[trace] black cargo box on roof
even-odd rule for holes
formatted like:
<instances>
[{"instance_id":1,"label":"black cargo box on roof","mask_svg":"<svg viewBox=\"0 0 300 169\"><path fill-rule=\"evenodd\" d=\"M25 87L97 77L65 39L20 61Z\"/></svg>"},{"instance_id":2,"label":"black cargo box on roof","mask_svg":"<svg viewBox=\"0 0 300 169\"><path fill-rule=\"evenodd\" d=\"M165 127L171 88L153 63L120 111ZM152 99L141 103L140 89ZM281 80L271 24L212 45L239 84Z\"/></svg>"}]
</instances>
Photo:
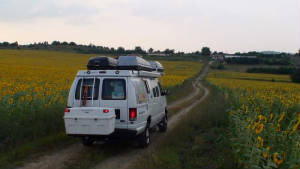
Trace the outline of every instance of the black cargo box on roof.
<instances>
[{"instance_id":1,"label":"black cargo box on roof","mask_svg":"<svg viewBox=\"0 0 300 169\"><path fill-rule=\"evenodd\" d=\"M118 61L116 59L109 57L102 56L100 57L94 57L90 59L89 60L87 66L88 70L100 70L117 69L118 65Z\"/></svg>"},{"instance_id":2,"label":"black cargo box on roof","mask_svg":"<svg viewBox=\"0 0 300 169\"><path fill-rule=\"evenodd\" d=\"M149 71L153 71L153 69L149 62L140 57L136 56L120 56L118 60L118 69L123 70L140 70Z\"/></svg>"}]
</instances>

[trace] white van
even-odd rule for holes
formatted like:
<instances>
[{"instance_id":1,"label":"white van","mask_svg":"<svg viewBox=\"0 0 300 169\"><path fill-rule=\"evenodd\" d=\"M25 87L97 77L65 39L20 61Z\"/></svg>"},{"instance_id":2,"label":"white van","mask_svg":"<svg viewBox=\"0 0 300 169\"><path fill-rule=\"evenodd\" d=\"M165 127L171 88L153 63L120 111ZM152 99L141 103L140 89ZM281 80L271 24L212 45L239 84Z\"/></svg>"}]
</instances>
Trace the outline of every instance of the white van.
<instances>
[{"instance_id":1,"label":"white van","mask_svg":"<svg viewBox=\"0 0 300 169\"><path fill-rule=\"evenodd\" d=\"M82 143L87 146L92 145L95 140L99 139L117 137L132 137L136 138L140 146L145 147L149 145L150 141L150 128L157 126L161 132L167 131L167 104L165 95L169 92L163 89L158 81L158 77L163 76L163 66L158 62L151 62L151 64L142 58L135 56L120 56L118 60L106 57L97 57L89 60L88 68L94 70L87 70L79 71L76 76L69 93L68 103L64 117L66 132L68 135L82 138Z\"/></svg>"}]
</instances>

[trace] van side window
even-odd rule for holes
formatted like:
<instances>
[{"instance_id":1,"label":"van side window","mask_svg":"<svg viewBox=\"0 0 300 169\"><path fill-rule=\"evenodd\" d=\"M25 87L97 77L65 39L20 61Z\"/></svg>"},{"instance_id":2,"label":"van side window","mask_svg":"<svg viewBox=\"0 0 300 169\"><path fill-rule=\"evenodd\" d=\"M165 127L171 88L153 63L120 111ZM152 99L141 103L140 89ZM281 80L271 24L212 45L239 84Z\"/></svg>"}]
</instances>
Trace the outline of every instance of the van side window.
<instances>
[{"instance_id":1,"label":"van side window","mask_svg":"<svg viewBox=\"0 0 300 169\"><path fill-rule=\"evenodd\" d=\"M157 85L156 87L157 97L161 96L160 95L159 87Z\"/></svg>"},{"instance_id":2,"label":"van side window","mask_svg":"<svg viewBox=\"0 0 300 169\"><path fill-rule=\"evenodd\" d=\"M158 84L158 85L160 93L161 93L162 89L162 87L159 81Z\"/></svg>"},{"instance_id":3,"label":"van side window","mask_svg":"<svg viewBox=\"0 0 300 169\"><path fill-rule=\"evenodd\" d=\"M154 97L159 97L160 96L159 87L157 86L152 89Z\"/></svg>"},{"instance_id":4,"label":"van side window","mask_svg":"<svg viewBox=\"0 0 300 169\"><path fill-rule=\"evenodd\" d=\"M135 91L138 104L146 103L147 101L146 87L144 81L143 81L139 79L134 79L136 80L132 80L133 84L135 87Z\"/></svg>"},{"instance_id":5,"label":"van side window","mask_svg":"<svg viewBox=\"0 0 300 169\"><path fill-rule=\"evenodd\" d=\"M156 88L152 88L153 96L156 97L157 97Z\"/></svg>"},{"instance_id":6,"label":"van side window","mask_svg":"<svg viewBox=\"0 0 300 169\"><path fill-rule=\"evenodd\" d=\"M82 79L78 80L77 87L76 85L75 99L78 100L80 99L80 90L81 92L81 100L85 99L88 100L98 100L99 92L99 88L100 80L96 78L94 84L94 78L84 78L86 79ZM93 88L94 85L94 90Z\"/></svg>"},{"instance_id":7,"label":"van side window","mask_svg":"<svg viewBox=\"0 0 300 169\"><path fill-rule=\"evenodd\" d=\"M147 92L149 94L150 93L150 89L148 84L146 80L144 80L144 84Z\"/></svg>"},{"instance_id":8,"label":"van side window","mask_svg":"<svg viewBox=\"0 0 300 169\"><path fill-rule=\"evenodd\" d=\"M123 79L105 79L103 80L102 91L102 100L125 100L126 98L126 89L125 80Z\"/></svg>"}]
</instances>

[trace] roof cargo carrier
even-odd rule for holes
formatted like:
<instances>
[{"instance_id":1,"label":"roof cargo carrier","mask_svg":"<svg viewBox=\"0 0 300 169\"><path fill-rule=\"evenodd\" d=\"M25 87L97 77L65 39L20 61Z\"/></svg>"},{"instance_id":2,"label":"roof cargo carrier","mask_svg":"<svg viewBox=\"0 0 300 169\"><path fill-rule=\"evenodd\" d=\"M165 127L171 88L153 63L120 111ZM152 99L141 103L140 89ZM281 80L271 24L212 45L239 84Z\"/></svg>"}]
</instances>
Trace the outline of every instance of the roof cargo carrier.
<instances>
[{"instance_id":1,"label":"roof cargo carrier","mask_svg":"<svg viewBox=\"0 0 300 169\"><path fill-rule=\"evenodd\" d=\"M102 57L97 56L99 57L94 57L89 60L87 66L88 69L91 70L107 70L111 69L112 70L117 69L118 65L118 61L116 59L109 57L102 56Z\"/></svg>"},{"instance_id":2,"label":"roof cargo carrier","mask_svg":"<svg viewBox=\"0 0 300 169\"><path fill-rule=\"evenodd\" d=\"M154 70L149 62L140 57L136 56L120 56L118 60L119 68L121 70L137 70L152 71Z\"/></svg>"},{"instance_id":3,"label":"roof cargo carrier","mask_svg":"<svg viewBox=\"0 0 300 169\"><path fill-rule=\"evenodd\" d=\"M120 56L118 60L110 57L100 56L102 57L97 56L99 57L94 57L89 60L87 66L88 70L134 70L139 71L142 75L141 71L144 71L144 75L149 75L149 73L156 73L161 76L163 76L164 69L161 63L157 61L151 61L149 62L138 56Z\"/></svg>"},{"instance_id":4,"label":"roof cargo carrier","mask_svg":"<svg viewBox=\"0 0 300 169\"><path fill-rule=\"evenodd\" d=\"M151 65L153 69L154 70L162 73L163 71L164 73L164 68L160 62L156 61L149 61L149 62Z\"/></svg>"}]
</instances>

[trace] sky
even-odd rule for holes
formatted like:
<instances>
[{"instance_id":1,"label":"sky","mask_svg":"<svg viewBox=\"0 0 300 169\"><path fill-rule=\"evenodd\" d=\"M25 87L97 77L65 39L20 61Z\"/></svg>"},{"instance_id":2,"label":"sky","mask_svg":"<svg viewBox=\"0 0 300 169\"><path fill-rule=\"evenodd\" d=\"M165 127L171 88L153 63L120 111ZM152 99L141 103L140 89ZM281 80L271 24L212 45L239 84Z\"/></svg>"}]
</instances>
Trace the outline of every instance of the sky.
<instances>
[{"instance_id":1,"label":"sky","mask_svg":"<svg viewBox=\"0 0 300 169\"><path fill-rule=\"evenodd\" d=\"M144 49L152 48L162 50L168 48L186 52L200 50L204 46L208 46L213 50L231 53L235 52L264 51L297 52L300 47L300 7L299 0L177 0L0 0L0 42L6 41L11 42L17 41L21 44L46 41L51 42L56 40L69 42L73 41L79 44L91 44L113 47L121 46L131 50L136 46L140 46Z\"/></svg>"}]
</instances>

